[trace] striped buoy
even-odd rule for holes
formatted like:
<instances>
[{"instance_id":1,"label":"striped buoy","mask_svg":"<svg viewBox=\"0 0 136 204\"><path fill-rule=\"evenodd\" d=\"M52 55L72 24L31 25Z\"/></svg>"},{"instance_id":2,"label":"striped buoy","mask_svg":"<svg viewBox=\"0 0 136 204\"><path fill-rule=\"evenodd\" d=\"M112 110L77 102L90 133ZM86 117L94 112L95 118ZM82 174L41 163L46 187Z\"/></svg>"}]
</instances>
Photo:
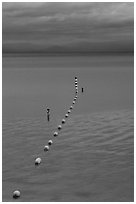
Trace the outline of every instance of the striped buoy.
<instances>
[{"instance_id":1,"label":"striped buoy","mask_svg":"<svg viewBox=\"0 0 136 204\"><path fill-rule=\"evenodd\" d=\"M36 158L35 161L35 165L39 165L41 162L41 158Z\"/></svg>"},{"instance_id":2,"label":"striped buoy","mask_svg":"<svg viewBox=\"0 0 136 204\"><path fill-rule=\"evenodd\" d=\"M49 151L49 146L45 146L44 149L45 152Z\"/></svg>"}]
</instances>

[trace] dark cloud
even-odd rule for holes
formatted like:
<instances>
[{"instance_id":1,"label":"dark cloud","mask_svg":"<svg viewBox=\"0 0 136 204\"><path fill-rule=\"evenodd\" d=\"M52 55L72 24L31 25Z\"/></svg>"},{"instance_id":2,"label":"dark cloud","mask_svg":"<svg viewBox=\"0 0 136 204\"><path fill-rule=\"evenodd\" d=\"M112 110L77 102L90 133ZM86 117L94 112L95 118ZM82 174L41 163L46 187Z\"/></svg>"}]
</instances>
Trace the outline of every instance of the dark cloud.
<instances>
[{"instance_id":1,"label":"dark cloud","mask_svg":"<svg viewBox=\"0 0 136 204\"><path fill-rule=\"evenodd\" d=\"M76 3L72 2L66 3L52 3L3 3L3 52L78 52L109 51L122 51L126 52L133 51L134 25L134 3Z\"/></svg>"}]
</instances>

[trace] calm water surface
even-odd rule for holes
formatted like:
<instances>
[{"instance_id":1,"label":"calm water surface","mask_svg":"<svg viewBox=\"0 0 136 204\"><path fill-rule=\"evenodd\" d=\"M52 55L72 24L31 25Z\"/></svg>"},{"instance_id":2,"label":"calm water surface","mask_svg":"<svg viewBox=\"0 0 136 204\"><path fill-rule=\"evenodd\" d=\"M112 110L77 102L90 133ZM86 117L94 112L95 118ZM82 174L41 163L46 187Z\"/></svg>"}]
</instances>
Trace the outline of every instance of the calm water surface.
<instances>
[{"instance_id":1,"label":"calm water surface","mask_svg":"<svg viewBox=\"0 0 136 204\"><path fill-rule=\"evenodd\" d=\"M12 197L12 192L16 189L21 190L21 197L17 201L32 201L57 202L61 201L66 202L113 202L128 202L133 201L133 182L134 178L133 165L134 120L133 113L133 56L112 56L72 57L3 57L3 137L2 141L3 149L3 190L3 201L14 201ZM53 133L70 106L74 96L74 77L78 76L79 88L79 96L76 104L71 114L59 135L58 138L53 138ZM42 150L47 143L48 139L52 139L54 143L50 150L47 154ZM51 120L48 124L46 120L46 108L48 105L51 109ZM34 164L34 159L39 155L42 159L42 163L37 169ZM84 87L84 93L81 93L81 87Z\"/></svg>"}]
</instances>

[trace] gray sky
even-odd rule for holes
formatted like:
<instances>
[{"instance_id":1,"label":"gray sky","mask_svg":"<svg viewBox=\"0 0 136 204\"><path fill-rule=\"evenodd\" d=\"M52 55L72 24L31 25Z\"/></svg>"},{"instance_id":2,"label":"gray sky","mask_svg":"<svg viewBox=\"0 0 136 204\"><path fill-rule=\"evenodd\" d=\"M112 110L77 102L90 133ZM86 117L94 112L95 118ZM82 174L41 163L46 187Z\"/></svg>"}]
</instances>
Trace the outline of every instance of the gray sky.
<instances>
[{"instance_id":1,"label":"gray sky","mask_svg":"<svg viewBox=\"0 0 136 204\"><path fill-rule=\"evenodd\" d=\"M130 2L131 3L96 3L66 2L56 3L52 2L36 3L38 2L30 3L14 3L4 2L2 15L3 15L3 52L73 52L102 52L100 51L128 52L133 51L134 35L134 3Z\"/></svg>"}]
</instances>

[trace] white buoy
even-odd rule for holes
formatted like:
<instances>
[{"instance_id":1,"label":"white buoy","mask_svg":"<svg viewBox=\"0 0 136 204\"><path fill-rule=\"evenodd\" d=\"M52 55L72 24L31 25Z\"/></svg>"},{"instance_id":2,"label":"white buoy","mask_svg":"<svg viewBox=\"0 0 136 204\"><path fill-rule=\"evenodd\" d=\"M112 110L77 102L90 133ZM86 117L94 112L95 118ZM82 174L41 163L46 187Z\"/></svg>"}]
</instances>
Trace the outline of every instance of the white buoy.
<instances>
[{"instance_id":1,"label":"white buoy","mask_svg":"<svg viewBox=\"0 0 136 204\"><path fill-rule=\"evenodd\" d=\"M71 102L74 104L75 104L75 101Z\"/></svg>"},{"instance_id":2,"label":"white buoy","mask_svg":"<svg viewBox=\"0 0 136 204\"><path fill-rule=\"evenodd\" d=\"M58 132L54 132L54 137L58 136Z\"/></svg>"},{"instance_id":3,"label":"white buoy","mask_svg":"<svg viewBox=\"0 0 136 204\"><path fill-rule=\"evenodd\" d=\"M62 124L66 123L65 122L65 119L62 119Z\"/></svg>"},{"instance_id":4,"label":"white buoy","mask_svg":"<svg viewBox=\"0 0 136 204\"><path fill-rule=\"evenodd\" d=\"M62 126L60 124L58 127L58 130L61 130L62 128Z\"/></svg>"},{"instance_id":5,"label":"white buoy","mask_svg":"<svg viewBox=\"0 0 136 204\"><path fill-rule=\"evenodd\" d=\"M15 190L13 193L13 198L17 199L17 198L21 197L19 196L21 195L19 190Z\"/></svg>"},{"instance_id":6,"label":"white buoy","mask_svg":"<svg viewBox=\"0 0 136 204\"><path fill-rule=\"evenodd\" d=\"M65 114L65 118L69 117L68 116L68 114Z\"/></svg>"},{"instance_id":7,"label":"white buoy","mask_svg":"<svg viewBox=\"0 0 136 204\"><path fill-rule=\"evenodd\" d=\"M49 146L45 146L44 149L45 152L49 151Z\"/></svg>"},{"instance_id":8,"label":"white buoy","mask_svg":"<svg viewBox=\"0 0 136 204\"><path fill-rule=\"evenodd\" d=\"M68 110L68 113L71 113L71 110Z\"/></svg>"},{"instance_id":9,"label":"white buoy","mask_svg":"<svg viewBox=\"0 0 136 204\"><path fill-rule=\"evenodd\" d=\"M48 145L50 145L50 147L53 143L52 139L51 141L50 139L48 142Z\"/></svg>"},{"instance_id":10,"label":"white buoy","mask_svg":"<svg viewBox=\"0 0 136 204\"><path fill-rule=\"evenodd\" d=\"M70 106L70 109L73 109L73 106Z\"/></svg>"},{"instance_id":11,"label":"white buoy","mask_svg":"<svg viewBox=\"0 0 136 204\"><path fill-rule=\"evenodd\" d=\"M39 165L41 162L41 158L36 158L35 161L35 165Z\"/></svg>"}]
</instances>

